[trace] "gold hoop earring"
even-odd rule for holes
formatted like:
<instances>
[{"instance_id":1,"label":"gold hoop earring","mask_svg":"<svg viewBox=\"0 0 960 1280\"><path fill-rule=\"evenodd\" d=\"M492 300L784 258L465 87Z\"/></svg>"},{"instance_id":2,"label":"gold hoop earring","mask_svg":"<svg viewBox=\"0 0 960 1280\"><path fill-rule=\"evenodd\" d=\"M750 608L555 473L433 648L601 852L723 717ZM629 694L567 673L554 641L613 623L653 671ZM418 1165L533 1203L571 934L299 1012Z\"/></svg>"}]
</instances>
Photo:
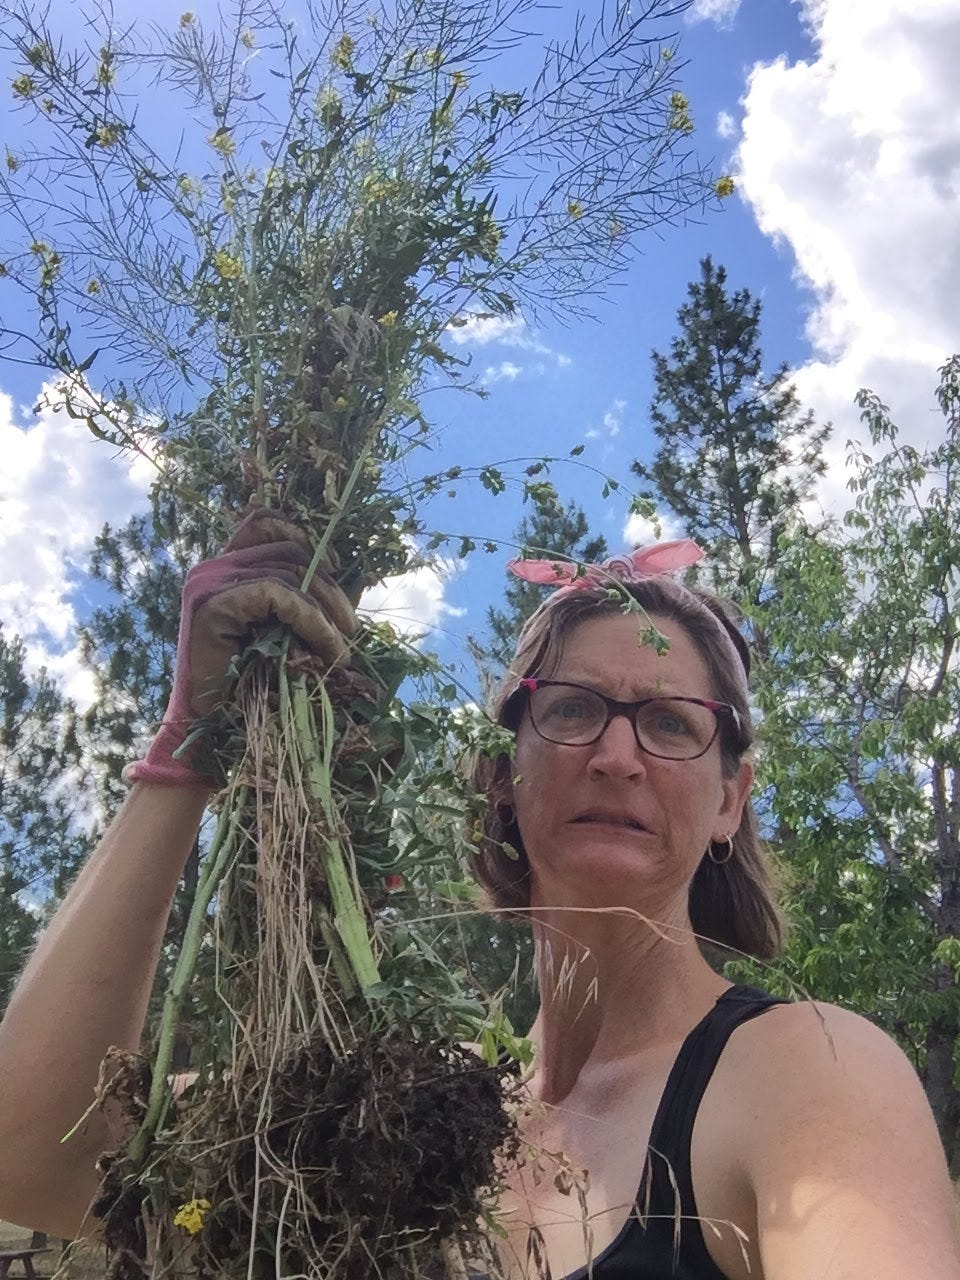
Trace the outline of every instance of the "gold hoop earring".
<instances>
[{"instance_id":1,"label":"gold hoop earring","mask_svg":"<svg viewBox=\"0 0 960 1280\"><path fill-rule=\"evenodd\" d=\"M732 834L727 834L724 838L726 845L726 851L724 856L720 857L715 856L714 851L714 845L720 842L712 842L707 851L708 858L716 865L720 866L724 865L732 859L734 855L734 843Z\"/></svg>"}]
</instances>

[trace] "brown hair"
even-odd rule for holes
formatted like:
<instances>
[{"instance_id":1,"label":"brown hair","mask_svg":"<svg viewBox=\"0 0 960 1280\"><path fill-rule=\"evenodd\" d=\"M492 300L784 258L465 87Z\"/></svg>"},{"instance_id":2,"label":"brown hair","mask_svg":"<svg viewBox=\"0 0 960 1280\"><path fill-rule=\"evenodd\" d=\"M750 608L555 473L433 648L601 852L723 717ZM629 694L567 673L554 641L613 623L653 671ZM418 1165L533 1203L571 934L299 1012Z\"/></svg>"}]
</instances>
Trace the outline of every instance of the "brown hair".
<instances>
[{"instance_id":1,"label":"brown hair","mask_svg":"<svg viewBox=\"0 0 960 1280\"><path fill-rule=\"evenodd\" d=\"M723 601L704 590L686 588L670 577L656 576L637 583L623 584L613 593L605 585L558 593L544 602L523 628L512 664L490 710L496 722L514 731L519 727L526 701L517 680L533 675L548 676L559 666L565 639L581 622L622 612L625 592L642 610L682 625L704 659L715 697L735 707L740 719L740 733L732 728L722 729L721 760L725 777L735 774L754 739L746 683L750 662L748 647ZM690 887L689 912L693 931L703 940L766 960L779 954L784 924L775 902L773 876L759 837L755 812L749 799L733 841L733 857L720 865L704 854ZM488 800L471 856L472 871L489 895L494 912L522 913L530 904L529 865L512 807L507 802L512 771L511 757L478 756L471 772L474 789Z\"/></svg>"}]
</instances>

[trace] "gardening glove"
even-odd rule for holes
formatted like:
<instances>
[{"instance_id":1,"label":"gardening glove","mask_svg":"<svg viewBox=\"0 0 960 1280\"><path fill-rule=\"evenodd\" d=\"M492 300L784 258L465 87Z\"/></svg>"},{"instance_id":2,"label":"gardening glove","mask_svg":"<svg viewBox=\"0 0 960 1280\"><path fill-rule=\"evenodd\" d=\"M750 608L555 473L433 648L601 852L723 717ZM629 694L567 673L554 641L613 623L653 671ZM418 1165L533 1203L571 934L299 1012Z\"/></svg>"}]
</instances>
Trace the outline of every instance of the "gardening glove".
<instances>
[{"instance_id":1,"label":"gardening glove","mask_svg":"<svg viewBox=\"0 0 960 1280\"><path fill-rule=\"evenodd\" d=\"M173 689L161 726L144 759L128 765L122 775L127 782L144 781L213 791L217 784L190 766L191 747L180 758L173 758L196 719L210 715L224 701L223 684L230 662L243 650L253 627L278 622L286 625L328 668L347 663L358 624L352 606L325 567L318 568L306 592L299 589L314 552L307 535L272 511L257 509L240 523L220 556L196 565L188 574L184 585Z\"/></svg>"}]
</instances>

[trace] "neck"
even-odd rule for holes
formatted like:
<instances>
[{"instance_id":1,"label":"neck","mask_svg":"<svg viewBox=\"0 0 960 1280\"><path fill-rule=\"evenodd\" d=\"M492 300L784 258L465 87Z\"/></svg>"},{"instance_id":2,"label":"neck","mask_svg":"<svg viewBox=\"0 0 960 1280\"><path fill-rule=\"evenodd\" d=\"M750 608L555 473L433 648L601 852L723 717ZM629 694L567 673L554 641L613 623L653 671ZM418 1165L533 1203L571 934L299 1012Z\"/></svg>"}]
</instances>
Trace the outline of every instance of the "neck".
<instances>
[{"instance_id":1,"label":"neck","mask_svg":"<svg viewBox=\"0 0 960 1280\"><path fill-rule=\"evenodd\" d=\"M537 1052L537 1066L532 1088L542 1101L555 1103L566 1097L585 1073L612 1067L617 1061L664 1043L681 1040L730 984L711 969L698 950L685 910L666 920L659 913L655 925L627 907L585 911L566 908L536 909L532 911L541 1006L531 1036Z\"/></svg>"}]
</instances>

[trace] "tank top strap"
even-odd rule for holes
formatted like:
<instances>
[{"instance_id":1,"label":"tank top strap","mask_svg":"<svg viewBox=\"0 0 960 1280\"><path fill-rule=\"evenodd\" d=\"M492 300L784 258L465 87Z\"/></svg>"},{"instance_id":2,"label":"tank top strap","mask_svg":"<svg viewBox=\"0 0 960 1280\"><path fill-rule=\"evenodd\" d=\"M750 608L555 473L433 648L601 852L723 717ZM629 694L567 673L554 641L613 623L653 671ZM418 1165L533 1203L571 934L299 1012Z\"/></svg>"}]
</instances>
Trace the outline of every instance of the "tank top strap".
<instances>
[{"instance_id":1,"label":"tank top strap","mask_svg":"<svg viewBox=\"0 0 960 1280\"><path fill-rule=\"evenodd\" d=\"M637 1204L640 1220L645 1221L647 1234L672 1240L675 1253L682 1252L686 1259L699 1255L701 1270L696 1274L719 1275L707 1252L697 1216L691 1169L691 1146L693 1130L700 1103L728 1039L736 1028L774 1006L789 1002L747 985L731 987L686 1038L670 1073L651 1130L648 1156Z\"/></svg>"}]
</instances>

